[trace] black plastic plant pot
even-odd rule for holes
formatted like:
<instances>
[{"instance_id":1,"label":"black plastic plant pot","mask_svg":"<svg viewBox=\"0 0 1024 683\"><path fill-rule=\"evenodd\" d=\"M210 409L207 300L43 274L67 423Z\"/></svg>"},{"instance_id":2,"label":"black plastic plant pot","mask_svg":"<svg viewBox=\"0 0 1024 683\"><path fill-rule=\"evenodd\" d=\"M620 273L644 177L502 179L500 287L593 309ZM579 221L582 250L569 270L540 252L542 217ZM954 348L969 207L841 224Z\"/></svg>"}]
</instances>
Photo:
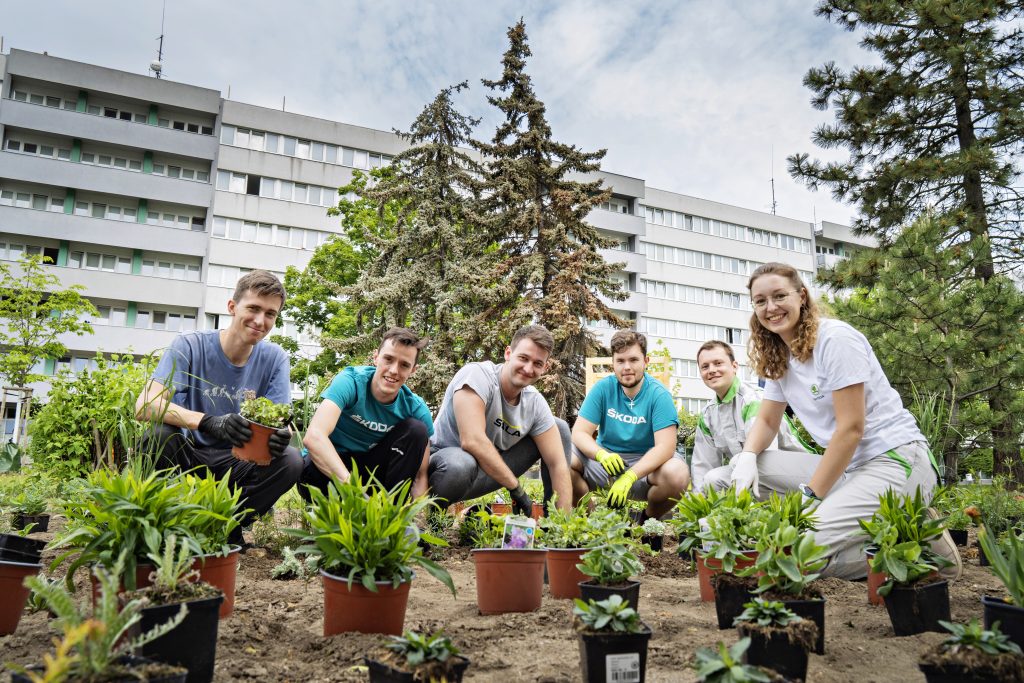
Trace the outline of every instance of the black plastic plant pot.
<instances>
[{"instance_id":1,"label":"black plastic plant pot","mask_svg":"<svg viewBox=\"0 0 1024 683\"><path fill-rule=\"evenodd\" d=\"M803 681L806 677L808 662L808 651L801 643L791 641L786 631L779 629L766 630L755 626L742 629L740 636L750 636L751 642L746 654L746 662L751 665L760 666L772 669L788 680Z\"/></svg>"},{"instance_id":2,"label":"black plastic plant pot","mask_svg":"<svg viewBox=\"0 0 1024 683\"><path fill-rule=\"evenodd\" d=\"M188 612L181 624L170 632L143 646L142 653L146 658L188 668L187 683L207 683L213 679L219 618L219 608L224 599L221 594L213 597L187 602ZM180 609L180 603L166 605L153 606L142 609L141 632L146 632L172 619Z\"/></svg>"},{"instance_id":3,"label":"black plastic plant pot","mask_svg":"<svg viewBox=\"0 0 1024 683\"><path fill-rule=\"evenodd\" d=\"M11 549L0 548L0 561L29 564L39 564L41 560L41 554L36 552L23 552Z\"/></svg>"},{"instance_id":4,"label":"black plastic plant pot","mask_svg":"<svg viewBox=\"0 0 1024 683\"><path fill-rule=\"evenodd\" d=\"M618 586L601 585L588 581L579 582L581 598L585 603L590 600L601 601L606 599L613 595L617 594L635 610L639 612L640 582L636 581L631 581Z\"/></svg>"},{"instance_id":5,"label":"black plastic plant pot","mask_svg":"<svg viewBox=\"0 0 1024 683\"><path fill-rule=\"evenodd\" d=\"M979 543L978 547L979 555L978 553L979 565L982 566L990 566L989 560L983 548Z\"/></svg>"},{"instance_id":6,"label":"black plastic plant pot","mask_svg":"<svg viewBox=\"0 0 1024 683\"><path fill-rule=\"evenodd\" d=\"M821 656L825 651L825 598L807 600L782 600L785 606L799 616L815 623L818 629L813 651Z\"/></svg>"},{"instance_id":7,"label":"black plastic plant pot","mask_svg":"<svg viewBox=\"0 0 1024 683\"><path fill-rule=\"evenodd\" d=\"M416 680L414 673L397 669L387 664L368 657L363 657L368 669L370 683L411 683ZM458 656L453 658L450 670L443 679L451 683L460 683L463 679L466 670L470 664L470 660L464 657Z\"/></svg>"},{"instance_id":8,"label":"black plastic plant pot","mask_svg":"<svg viewBox=\"0 0 1024 683\"><path fill-rule=\"evenodd\" d=\"M927 631L945 632L939 624L940 620L950 621L950 608L948 584L944 579L927 584L899 585L894 586L889 594L883 598L896 636L913 635Z\"/></svg>"},{"instance_id":9,"label":"black plastic plant pot","mask_svg":"<svg viewBox=\"0 0 1024 683\"><path fill-rule=\"evenodd\" d=\"M972 669L966 666L960 666L952 664L941 667L933 664L920 663L919 668L925 676L926 683L993 683L1001 680L994 672L986 670L981 671Z\"/></svg>"},{"instance_id":10,"label":"black plastic plant pot","mask_svg":"<svg viewBox=\"0 0 1024 683\"><path fill-rule=\"evenodd\" d=\"M33 554L38 557L42 552L46 545L46 541L23 537L16 534L0 534L0 553L7 551L13 551L25 554Z\"/></svg>"},{"instance_id":11,"label":"black plastic plant pot","mask_svg":"<svg viewBox=\"0 0 1024 683\"><path fill-rule=\"evenodd\" d=\"M985 595L981 598L983 606L983 621L985 629L991 629L992 624L997 621L1000 623L1000 630L1012 641L1024 650L1024 607L1012 605L997 597Z\"/></svg>"},{"instance_id":12,"label":"black plastic plant pot","mask_svg":"<svg viewBox=\"0 0 1024 683\"><path fill-rule=\"evenodd\" d=\"M643 543L649 545L652 551L659 552L663 549L664 535L644 535L641 539Z\"/></svg>"},{"instance_id":13,"label":"black plastic plant pot","mask_svg":"<svg viewBox=\"0 0 1024 683\"><path fill-rule=\"evenodd\" d=\"M681 558L690 562L695 562L695 550L693 546L689 550L683 551L683 544L687 537L683 535L679 535L679 544L677 548L677 555Z\"/></svg>"},{"instance_id":14,"label":"black plastic plant pot","mask_svg":"<svg viewBox=\"0 0 1024 683\"><path fill-rule=\"evenodd\" d=\"M15 529L23 529L30 525L34 525L31 530L31 533L40 533L48 531L50 515L46 513L35 515L29 515L22 513L14 513L13 525Z\"/></svg>"},{"instance_id":15,"label":"black plastic plant pot","mask_svg":"<svg viewBox=\"0 0 1024 683\"><path fill-rule=\"evenodd\" d=\"M633 634L625 633L603 632L593 633L579 632L579 640L582 680L586 683L605 683L609 681L620 681L634 683L641 683L645 682L647 653L651 630L647 626L642 624L643 631Z\"/></svg>"},{"instance_id":16,"label":"black plastic plant pot","mask_svg":"<svg viewBox=\"0 0 1024 683\"><path fill-rule=\"evenodd\" d=\"M951 529L947 529L952 539L957 546L964 547L968 546L968 533L966 529L959 530Z\"/></svg>"},{"instance_id":17,"label":"black plastic plant pot","mask_svg":"<svg viewBox=\"0 0 1024 683\"><path fill-rule=\"evenodd\" d=\"M744 611L743 605L753 599L754 595L744 582L731 580L722 580L722 577L731 577L731 575L720 574L712 578L715 591L715 604L719 630L730 629L734 627L734 619Z\"/></svg>"},{"instance_id":18,"label":"black plastic plant pot","mask_svg":"<svg viewBox=\"0 0 1024 683\"><path fill-rule=\"evenodd\" d=\"M170 672L160 675L126 675L122 677L104 679L106 683L138 683L141 679L151 683L185 683L187 672L182 670L178 672ZM117 664L126 668L139 669L155 663L152 659L130 656L125 656L117 659ZM11 683L31 683L32 679L23 674L11 672ZM44 672L45 667L40 665L25 667L30 672L40 675Z\"/></svg>"}]
</instances>

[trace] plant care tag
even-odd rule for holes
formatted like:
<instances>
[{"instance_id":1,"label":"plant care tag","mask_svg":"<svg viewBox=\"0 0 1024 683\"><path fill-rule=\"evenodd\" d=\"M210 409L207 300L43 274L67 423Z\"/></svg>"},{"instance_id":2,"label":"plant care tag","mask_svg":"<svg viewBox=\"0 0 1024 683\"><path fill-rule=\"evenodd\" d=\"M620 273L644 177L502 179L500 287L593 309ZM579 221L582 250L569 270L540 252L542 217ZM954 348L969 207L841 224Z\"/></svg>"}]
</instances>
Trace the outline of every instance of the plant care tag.
<instances>
[{"instance_id":1,"label":"plant care tag","mask_svg":"<svg viewBox=\"0 0 1024 683\"><path fill-rule=\"evenodd\" d=\"M522 516L514 516L510 515L505 518L502 544L501 548L512 549L533 549L536 530L536 523L534 519Z\"/></svg>"},{"instance_id":2,"label":"plant care tag","mask_svg":"<svg viewBox=\"0 0 1024 683\"><path fill-rule=\"evenodd\" d=\"M707 518L699 518L698 523L700 528L700 532L705 533L710 532L710 527ZM702 545L702 550L706 553L712 551L713 543L709 540L704 539Z\"/></svg>"},{"instance_id":3,"label":"plant care tag","mask_svg":"<svg viewBox=\"0 0 1024 683\"><path fill-rule=\"evenodd\" d=\"M640 658L639 653L629 653L625 654L614 654L606 655L606 683L630 683L641 681L640 670Z\"/></svg>"}]
</instances>

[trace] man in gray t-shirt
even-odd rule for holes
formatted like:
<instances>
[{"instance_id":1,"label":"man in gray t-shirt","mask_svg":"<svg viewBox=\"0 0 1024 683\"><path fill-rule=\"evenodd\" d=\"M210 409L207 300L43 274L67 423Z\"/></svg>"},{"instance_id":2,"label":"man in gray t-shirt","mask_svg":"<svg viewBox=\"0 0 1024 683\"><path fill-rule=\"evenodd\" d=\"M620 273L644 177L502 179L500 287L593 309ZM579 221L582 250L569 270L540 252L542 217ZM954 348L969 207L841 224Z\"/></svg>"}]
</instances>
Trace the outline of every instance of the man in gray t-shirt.
<instances>
[{"instance_id":1,"label":"man in gray t-shirt","mask_svg":"<svg viewBox=\"0 0 1024 683\"><path fill-rule=\"evenodd\" d=\"M532 386L547 370L554 342L550 332L537 324L517 330L505 352L505 362L499 365L489 362L470 363L459 371L448 386L434 425L428 475L431 492L449 503L478 497L503 487L508 489L516 512L530 515L532 502L519 483L519 478L540 458L546 504L552 493L557 493L559 506L567 509L571 502L571 486L568 466L571 435L567 424L554 416L542 395Z\"/></svg>"}]
</instances>

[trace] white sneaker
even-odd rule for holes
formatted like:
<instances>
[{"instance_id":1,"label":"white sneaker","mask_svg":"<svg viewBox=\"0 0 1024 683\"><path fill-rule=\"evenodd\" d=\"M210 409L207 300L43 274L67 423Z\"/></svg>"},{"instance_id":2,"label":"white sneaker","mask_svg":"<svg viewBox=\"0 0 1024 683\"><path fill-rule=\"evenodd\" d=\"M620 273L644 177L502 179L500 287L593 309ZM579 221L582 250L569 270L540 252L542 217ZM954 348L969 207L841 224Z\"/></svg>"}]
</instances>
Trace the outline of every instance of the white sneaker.
<instances>
[{"instance_id":1,"label":"white sneaker","mask_svg":"<svg viewBox=\"0 0 1024 683\"><path fill-rule=\"evenodd\" d=\"M931 543L932 551L953 563L951 565L940 569L939 574L942 579L953 582L961 578L963 571L963 563L958 550L948 530L944 530L941 536ZM931 519L936 519L941 516L935 508L930 507L926 512Z\"/></svg>"}]
</instances>

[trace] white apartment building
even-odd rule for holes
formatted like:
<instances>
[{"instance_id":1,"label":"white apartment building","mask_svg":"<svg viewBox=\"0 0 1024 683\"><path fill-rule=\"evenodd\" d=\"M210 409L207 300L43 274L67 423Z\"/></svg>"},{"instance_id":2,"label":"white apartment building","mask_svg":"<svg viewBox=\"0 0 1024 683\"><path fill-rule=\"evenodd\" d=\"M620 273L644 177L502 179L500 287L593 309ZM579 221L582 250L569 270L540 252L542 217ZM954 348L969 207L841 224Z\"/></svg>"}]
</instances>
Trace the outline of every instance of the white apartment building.
<instances>
[{"instance_id":1,"label":"white apartment building","mask_svg":"<svg viewBox=\"0 0 1024 683\"><path fill-rule=\"evenodd\" d=\"M287 266L305 267L316 247L340 228L340 221L326 214L355 169L371 169L388 163L405 145L392 133L236 102L213 90L15 49L0 58L0 260L15 261L25 252L46 254L64 285L80 284L99 310L94 335L63 340L71 351L65 359L38 368L43 373L87 367L97 351L145 353L166 347L177 333L223 326L227 301L240 274L259 267L281 274ZM644 180L601 171L614 196L589 219L619 246L604 253L609 261L624 263L620 276L630 295L613 309L671 352L677 397L692 411L712 397L699 380L694 351L708 338L728 340L743 365L750 307L745 288L747 275L760 263L777 259L795 265L809 281L817 268L867 242L855 239L844 226L825 223L816 234L811 224L647 187ZM284 332L313 349L317 339L284 320ZM611 330L597 329L605 341Z\"/></svg>"}]
</instances>

